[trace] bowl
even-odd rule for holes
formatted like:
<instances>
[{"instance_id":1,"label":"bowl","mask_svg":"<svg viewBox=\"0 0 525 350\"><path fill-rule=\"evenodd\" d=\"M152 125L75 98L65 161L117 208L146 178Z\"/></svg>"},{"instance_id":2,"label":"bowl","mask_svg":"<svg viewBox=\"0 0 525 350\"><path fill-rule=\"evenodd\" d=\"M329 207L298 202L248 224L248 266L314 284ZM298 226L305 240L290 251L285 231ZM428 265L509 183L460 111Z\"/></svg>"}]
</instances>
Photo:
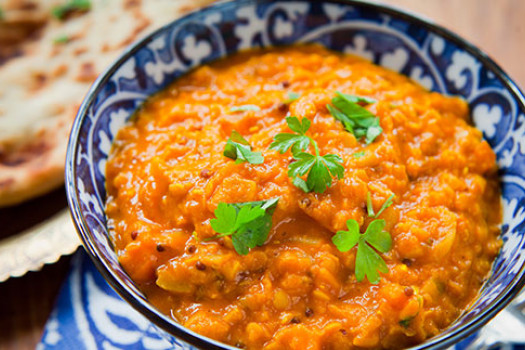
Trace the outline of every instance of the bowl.
<instances>
[{"instance_id":1,"label":"bowl","mask_svg":"<svg viewBox=\"0 0 525 350\"><path fill-rule=\"evenodd\" d=\"M277 0L240 0L219 3L179 19L132 45L94 84L81 106L71 132L66 163L66 184L69 203L74 220L86 250L104 277L124 299L166 333L172 344L185 348L229 349L233 348L190 331L155 309L120 266L108 236L104 211L105 195L105 166L112 139L133 113L149 96L162 89L173 80L197 66L248 48L276 46L297 43L318 43L337 51L359 55L410 77L428 89L450 95L460 95L469 102L473 122L496 152L501 185L504 216L501 233L503 246L478 297L466 311L445 331L413 349L433 349L447 347L466 337L484 324L511 301L525 283L525 208L525 98L516 85L486 54L449 31L408 14L388 7L355 1Z\"/></svg>"}]
</instances>

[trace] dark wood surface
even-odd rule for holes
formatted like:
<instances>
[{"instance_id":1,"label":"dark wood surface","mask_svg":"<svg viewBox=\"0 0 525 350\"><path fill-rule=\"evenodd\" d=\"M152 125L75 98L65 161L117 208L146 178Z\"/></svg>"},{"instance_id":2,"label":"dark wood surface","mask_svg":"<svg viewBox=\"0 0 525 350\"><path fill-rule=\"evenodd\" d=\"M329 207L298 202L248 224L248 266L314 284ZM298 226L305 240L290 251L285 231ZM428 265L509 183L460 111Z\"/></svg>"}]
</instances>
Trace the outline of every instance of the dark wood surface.
<instances>
[{"instance_id":1,"label":"dark wood surface","mask_svg":"<svg viewBox=\"0 0 525 350\"><path fill-rule=\"evenodd\" d=\"M43 327L53 306L63 280L69 269L69 257L64 257L58 263L45 266L40 272L31 272L21 278L13 278L0 284L0 350L17 350L34 349L40 338ZM65 191L61 188L47 195L14 207L0 209L0 239L6 238L33 226L37 223L56 213L67 206Z\"/></svg>"},{"instance_id":2,"label":"dark wood surface","mask_svg":"<svg viewBox=\"0 0 525 350\"><path fill-rule=\"evenodd\" d=\"M31 272L20 278L14 278L0 284L0 350L17 350L34 349L39 342L44 325L51 311L63 280L68 272L70 257L65 257L55 264L46 266L40 272Z\"/></svg>"},{"instance_id":3,"label":"dark wood surface","mask_svg":"<svg viewBox=\"0 0 525 350\"><path fill-rule=\"evenodd\" d=\"M521 87L525 87L525 23L525 0L383 0L382 2L418 13L450 29L479 47L491 56ZM49 315L60 287L68 271L70 258L66 257L61 259L58 263L44 267L42 271L30 273L22 277L12 279L0 284L0 350L15 350L34 349L40 338L44 324ZM65 206L65 197L61 189L48 196L15 208L0 209L0 238L20 231Z\"/></svg>"}]
</instances>

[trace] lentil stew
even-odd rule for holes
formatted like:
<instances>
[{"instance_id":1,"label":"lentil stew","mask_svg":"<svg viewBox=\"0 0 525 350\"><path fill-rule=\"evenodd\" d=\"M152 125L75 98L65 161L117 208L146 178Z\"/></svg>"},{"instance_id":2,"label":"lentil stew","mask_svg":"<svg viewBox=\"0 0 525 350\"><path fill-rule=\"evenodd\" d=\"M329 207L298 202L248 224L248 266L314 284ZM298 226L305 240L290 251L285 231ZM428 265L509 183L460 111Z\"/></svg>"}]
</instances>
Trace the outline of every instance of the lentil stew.
<instances>
[{"instance_id":1,"label":"lentil stew","mask_svg":"<svg viewBox=\"0 0 525 350\"><path fill-rule=\"evenodd\" d=\"M462 99L429 92L406 77L353 56L331 52L319 46L296 46L284 48L248 51L194 70L151 98L137 112L130 123L117 134L106 170L108 228L122 266L155 306L191 330L242 349L396 349L419 343L447 328L476 297L501 246L499 226L502 218L495 154L477 129L470 124L468 105ZM351 119L344 104L362 117ZM345 250L335 236L347 239ZM278 146L279 140L289 140L289 144ZM260 204L275 198L273 205Z\"/></svg>"}]
</instances>

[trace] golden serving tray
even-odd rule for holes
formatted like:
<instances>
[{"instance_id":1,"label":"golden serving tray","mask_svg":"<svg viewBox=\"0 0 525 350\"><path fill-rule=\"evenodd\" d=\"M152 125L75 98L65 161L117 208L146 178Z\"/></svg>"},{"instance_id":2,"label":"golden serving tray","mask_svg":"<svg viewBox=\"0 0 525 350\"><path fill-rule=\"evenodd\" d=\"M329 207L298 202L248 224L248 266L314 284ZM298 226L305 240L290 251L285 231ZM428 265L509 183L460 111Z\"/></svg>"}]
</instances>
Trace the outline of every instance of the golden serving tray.
<instances>
[{"instance_id":1,"label":"golden serving tray","mask_svg":"<svg viewBox=\"0 0 525 350\"><path fill-rule=\"evenodd\" d=\"M72 254L80 246L80 241L70 215L68 208L65 208L42 222L13 236L0 240L0 283L12 277L19 277L30 271L39 271L44 265L58 261L61 256Z\"/></svg>"}]
</instances>

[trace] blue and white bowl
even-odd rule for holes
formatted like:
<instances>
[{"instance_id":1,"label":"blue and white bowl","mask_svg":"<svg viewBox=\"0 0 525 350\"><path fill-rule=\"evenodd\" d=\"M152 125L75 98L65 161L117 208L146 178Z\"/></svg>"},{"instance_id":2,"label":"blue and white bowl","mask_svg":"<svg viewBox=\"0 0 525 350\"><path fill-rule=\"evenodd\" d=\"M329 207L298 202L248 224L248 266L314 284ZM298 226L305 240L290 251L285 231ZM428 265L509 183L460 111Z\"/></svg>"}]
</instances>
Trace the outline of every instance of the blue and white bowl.
<instances>
[{"instance_id":1,"label":"blue and white bowl","mask_svg":"<svg viewBox=\"0 0 525 350\"><path fill-rule=\"evenodd\" d=\"M204 349L229 349L233 348L191 332L154 308L137 288L119 264L108 235L104 211L105 193L105 165L113 138L132 114L147 98L196 66L250 48L315 42L337 51L356 54L408 76L429 89L446 94L463 96L470 104L473 123L480 129L497 154L502 191L504 214L502 229L503 247L493 266L491 274L474 304L443 333L414 348L435 349L449 346L471 334L507 305L525 283L525 98L516 85L496 64L481 51L445 29L405 13L383 6L354 1L278 0L240 0L220 3L178 19L130 47L94 84L81 107L71 132L66 167L66 181L70 208L86 250L109 283L134 307L167 333L173 343L189 349L185 342Z\"/></svg>"}]
</instances>

